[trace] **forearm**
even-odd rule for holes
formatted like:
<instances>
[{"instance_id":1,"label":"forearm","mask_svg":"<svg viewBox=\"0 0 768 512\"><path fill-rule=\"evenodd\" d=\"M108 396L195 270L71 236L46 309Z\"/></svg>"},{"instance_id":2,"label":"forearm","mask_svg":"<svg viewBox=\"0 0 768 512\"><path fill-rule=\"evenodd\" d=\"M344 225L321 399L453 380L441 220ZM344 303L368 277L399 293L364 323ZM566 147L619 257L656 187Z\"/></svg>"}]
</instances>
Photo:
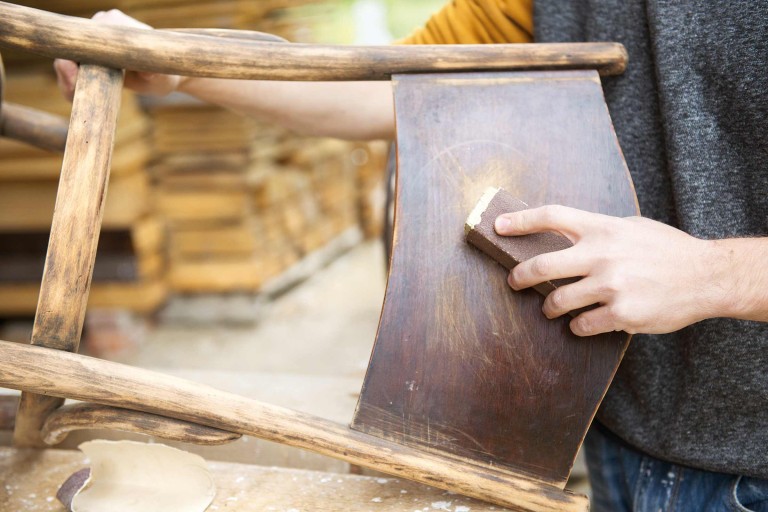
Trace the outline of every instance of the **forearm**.
<instances>
[{"instance_id":1,"label":"forearm","mask_svg":"<svg viewBox=\"0 0 768 512\"><path fill-rule=\"evenodd\" d=\"M711 316L727 317L768 322L768 238L739 238L710 241L715 259L712 275L711 286L715 308Z\"/></svg>"},{"instance_id":2,"label":"forearm","mask_svg":"<svg viewBox=\"0 0 768 512\"><path fill-rule=\"evenodd\" d=\"M203 100L271 123L275 123L301 134L317 136L327 136L353 140L390 139L394 137L394 112L391 82L291 82L269 81L243 81L201 78L185 78L179 83L178 90Z\"/></svg>"}]
</instances>

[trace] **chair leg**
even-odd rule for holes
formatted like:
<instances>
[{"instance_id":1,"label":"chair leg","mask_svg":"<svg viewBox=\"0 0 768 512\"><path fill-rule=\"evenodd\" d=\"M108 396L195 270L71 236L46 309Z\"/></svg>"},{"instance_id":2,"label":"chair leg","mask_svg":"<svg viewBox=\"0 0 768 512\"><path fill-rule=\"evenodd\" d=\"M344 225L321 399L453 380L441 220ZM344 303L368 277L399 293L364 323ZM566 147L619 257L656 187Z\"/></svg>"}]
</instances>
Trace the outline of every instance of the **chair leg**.
<instances>
[{"instance_id":1,"label":"chair leg","mask_svg":"<svg viewBox=\"0 0 768 512\"><path fill-rule=\"evenodd\" d=\"M79 71L46 259L31 340L34 345L73 352L77 351L85 314L106 194L117 117L120 104L123 75L121 71L94 65L82 65ZM14 434L14 445L22 447L44 447L40 432L47 416L62 404L62 399L25 392L21 396Z\"/></svg>"}]
</instances>

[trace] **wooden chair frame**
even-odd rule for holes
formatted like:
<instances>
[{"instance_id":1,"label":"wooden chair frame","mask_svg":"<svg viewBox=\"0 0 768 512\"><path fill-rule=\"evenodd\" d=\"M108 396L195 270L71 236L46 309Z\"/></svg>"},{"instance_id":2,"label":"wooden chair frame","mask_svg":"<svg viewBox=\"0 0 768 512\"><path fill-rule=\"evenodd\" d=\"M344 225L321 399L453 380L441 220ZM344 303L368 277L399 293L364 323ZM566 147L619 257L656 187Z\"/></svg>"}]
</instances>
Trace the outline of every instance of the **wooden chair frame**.
<instances>
[{"instance_id":1,"label":"wooden chair frame","mask_svg":"<svg viewBox=\"0 0 768 512\"><path fill-rule=\"evenodd\" d=\"M230 31L155 31L109 26L0 2L0 46L24 50L54 58L68 58L81 63L70 122L0 101L0 134L65 152L31 346L0 341L0 386L23 391L13 440L19 447L41 447L61 441L68 431L80 428L113 428L212 445L248 435L318 452L338 459L515 509L534 511L583 511L589 506L585 497L562 490L564 486L438 451L412 447L353 430L321 418L248 399L177 378L77 354L101 222L124 69L218 78L281 80L388 80L396 74L484 71L593 69L604 75L621 74L626 64L626 51L616 43L392 47L346 47L284 44L267 35ZM86 403L61 407L66 397Z\"/></svg>"}]
</instances>

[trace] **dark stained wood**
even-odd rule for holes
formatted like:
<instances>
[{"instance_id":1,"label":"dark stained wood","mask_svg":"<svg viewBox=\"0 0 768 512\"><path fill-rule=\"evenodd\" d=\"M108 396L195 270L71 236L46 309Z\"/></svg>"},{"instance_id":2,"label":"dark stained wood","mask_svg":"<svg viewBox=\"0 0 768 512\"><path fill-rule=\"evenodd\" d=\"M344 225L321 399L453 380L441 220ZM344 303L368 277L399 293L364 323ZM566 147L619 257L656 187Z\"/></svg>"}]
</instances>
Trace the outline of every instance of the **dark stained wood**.
<instances>
[{"instance_id":1,"label":"dark stained wood","mask_svg":"<svg viewBox=\"0 0 768 512\"><path fill-rule=\"evenodd\" d=\"M624 332L581 339L570 333L567 317L548 321L541 312L543 298L533 290L513 292L506 283L507 270L464 242L464 221L486 187L502 187L531 206L554 203L619 216L639 214L633 187L613 130L596 71L560 71L398 76L394 78L398 147L398 170L393 253L384 305L374 349L352 428L401 444L442 452L525 473L557 486L564 486L577 451L630 339Z\"/></svg>"},{"instance_id":2,"label":"dark stained wood","mask_svg":"<svg viewBox=\"0 0 768 512\"><path fill-rule=\"evenodd\" d=\"M597 69L602 74L620 74L626 66L627 54L623 46L617 43L573 43L486 45L403 45L371 47L304 45L246 40L242 37L226 38L174 32L105 25L83 19L53 14L0 1L0 45L23 50L54 58L66 58L79 62L140 71L195 76L244 79L326 81L363 80L386 80L394 73L445 72L464 70L548 69Z\"/></svg>"},{"instance_id":3,"label":"dark stained wood","mask_svg":"<svg viewBox=\"0 0 768 512\"><path fill-rule=\"evenodd\" d=\"M461 458L408 447L352 430L343 425L301 412L263 403L185 380L134 367L43 347L0 341L0 386L56 397L64 397L155 414L306 449L355 464L504 506L517 511L544 512L587 512L588 499L519 473Z\"/></svg>"},{"instance_id":4,"label":"dark stained wood","mask_svg":"<svg viewBox=\"0 0 768 512\"><path fill-rule=\"evenodd\" d=\"M0 431L9 430L13 430L15 423L15 418L19 400L18 396L0 396Z\"/></svg>"},{"instance_id":5,"label":"dark stained wood","mask_svg":"<svg viewBox=\"0 0 768 512\"><path fill-rule=\"evenodd\" d=\"M106 195L116 122L120 102L123 76L121 71L90 65L82 65L79 70L62 169L43 276L33 328L31 343L60 350L77 351L83 324ZM18 446L44 446L39 433L47 416L62 404L62 399L23 393L21 399L14 432L14 443Z\"/></svg>"},{"instance_id":6,"label":"dark stained wood","mask_svg":"<svg viewBox=\"0 0 768 512\"><path fill-rule=\"evenodd\" d=\"M75 404L62 406L47 417L41 433L45 444L54 445L62 442L71 431L86 429L107 429L144 434L171 440L202 445L219 445L239 439L241 435L216 428L200 425L194 423L126 409L86 403Z\"/></svg>"},{"instance_id":7,"label":"dark stained wood","mask_svg":"<svg viewBox=\"0 0 768 512\"><path fill-rule=\"evenodd\" d=\"M0 136L15 139L43 149L58 152L63 152L65 148L68 126L68 120L62 117L35 109L7 102L2 105L2 112L0 112Z\"/></svg>"}]
</instances>

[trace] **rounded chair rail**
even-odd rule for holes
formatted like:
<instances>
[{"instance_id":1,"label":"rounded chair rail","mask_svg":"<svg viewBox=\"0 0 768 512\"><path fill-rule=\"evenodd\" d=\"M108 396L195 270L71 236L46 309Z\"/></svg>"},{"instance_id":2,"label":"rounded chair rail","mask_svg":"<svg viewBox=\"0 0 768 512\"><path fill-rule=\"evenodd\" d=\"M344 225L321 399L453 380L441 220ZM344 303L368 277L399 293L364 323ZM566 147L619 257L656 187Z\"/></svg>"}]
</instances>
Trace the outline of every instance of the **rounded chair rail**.
<instances>
[{"instance_id":1,"label":"rounded chair rail","mask_svg":"<svg viewBox=\"0 0 768 512\"><path fill-rule=\"evenodd\" d=\"M53 58L64 58L83 63L96 64L114 68L189 76L242 79L312 81L388 80L392 74L473 71L595 69L602 75L618 75L626 68L627 54L622 44L609 42L481 45L412 45L364 46L287 44L243 31L211 31L209 36L200 31L147 30L139 28L103 25L88 19L66 16L0 1L0 47L14 48Z\"/></svg>"}]
</instances>

